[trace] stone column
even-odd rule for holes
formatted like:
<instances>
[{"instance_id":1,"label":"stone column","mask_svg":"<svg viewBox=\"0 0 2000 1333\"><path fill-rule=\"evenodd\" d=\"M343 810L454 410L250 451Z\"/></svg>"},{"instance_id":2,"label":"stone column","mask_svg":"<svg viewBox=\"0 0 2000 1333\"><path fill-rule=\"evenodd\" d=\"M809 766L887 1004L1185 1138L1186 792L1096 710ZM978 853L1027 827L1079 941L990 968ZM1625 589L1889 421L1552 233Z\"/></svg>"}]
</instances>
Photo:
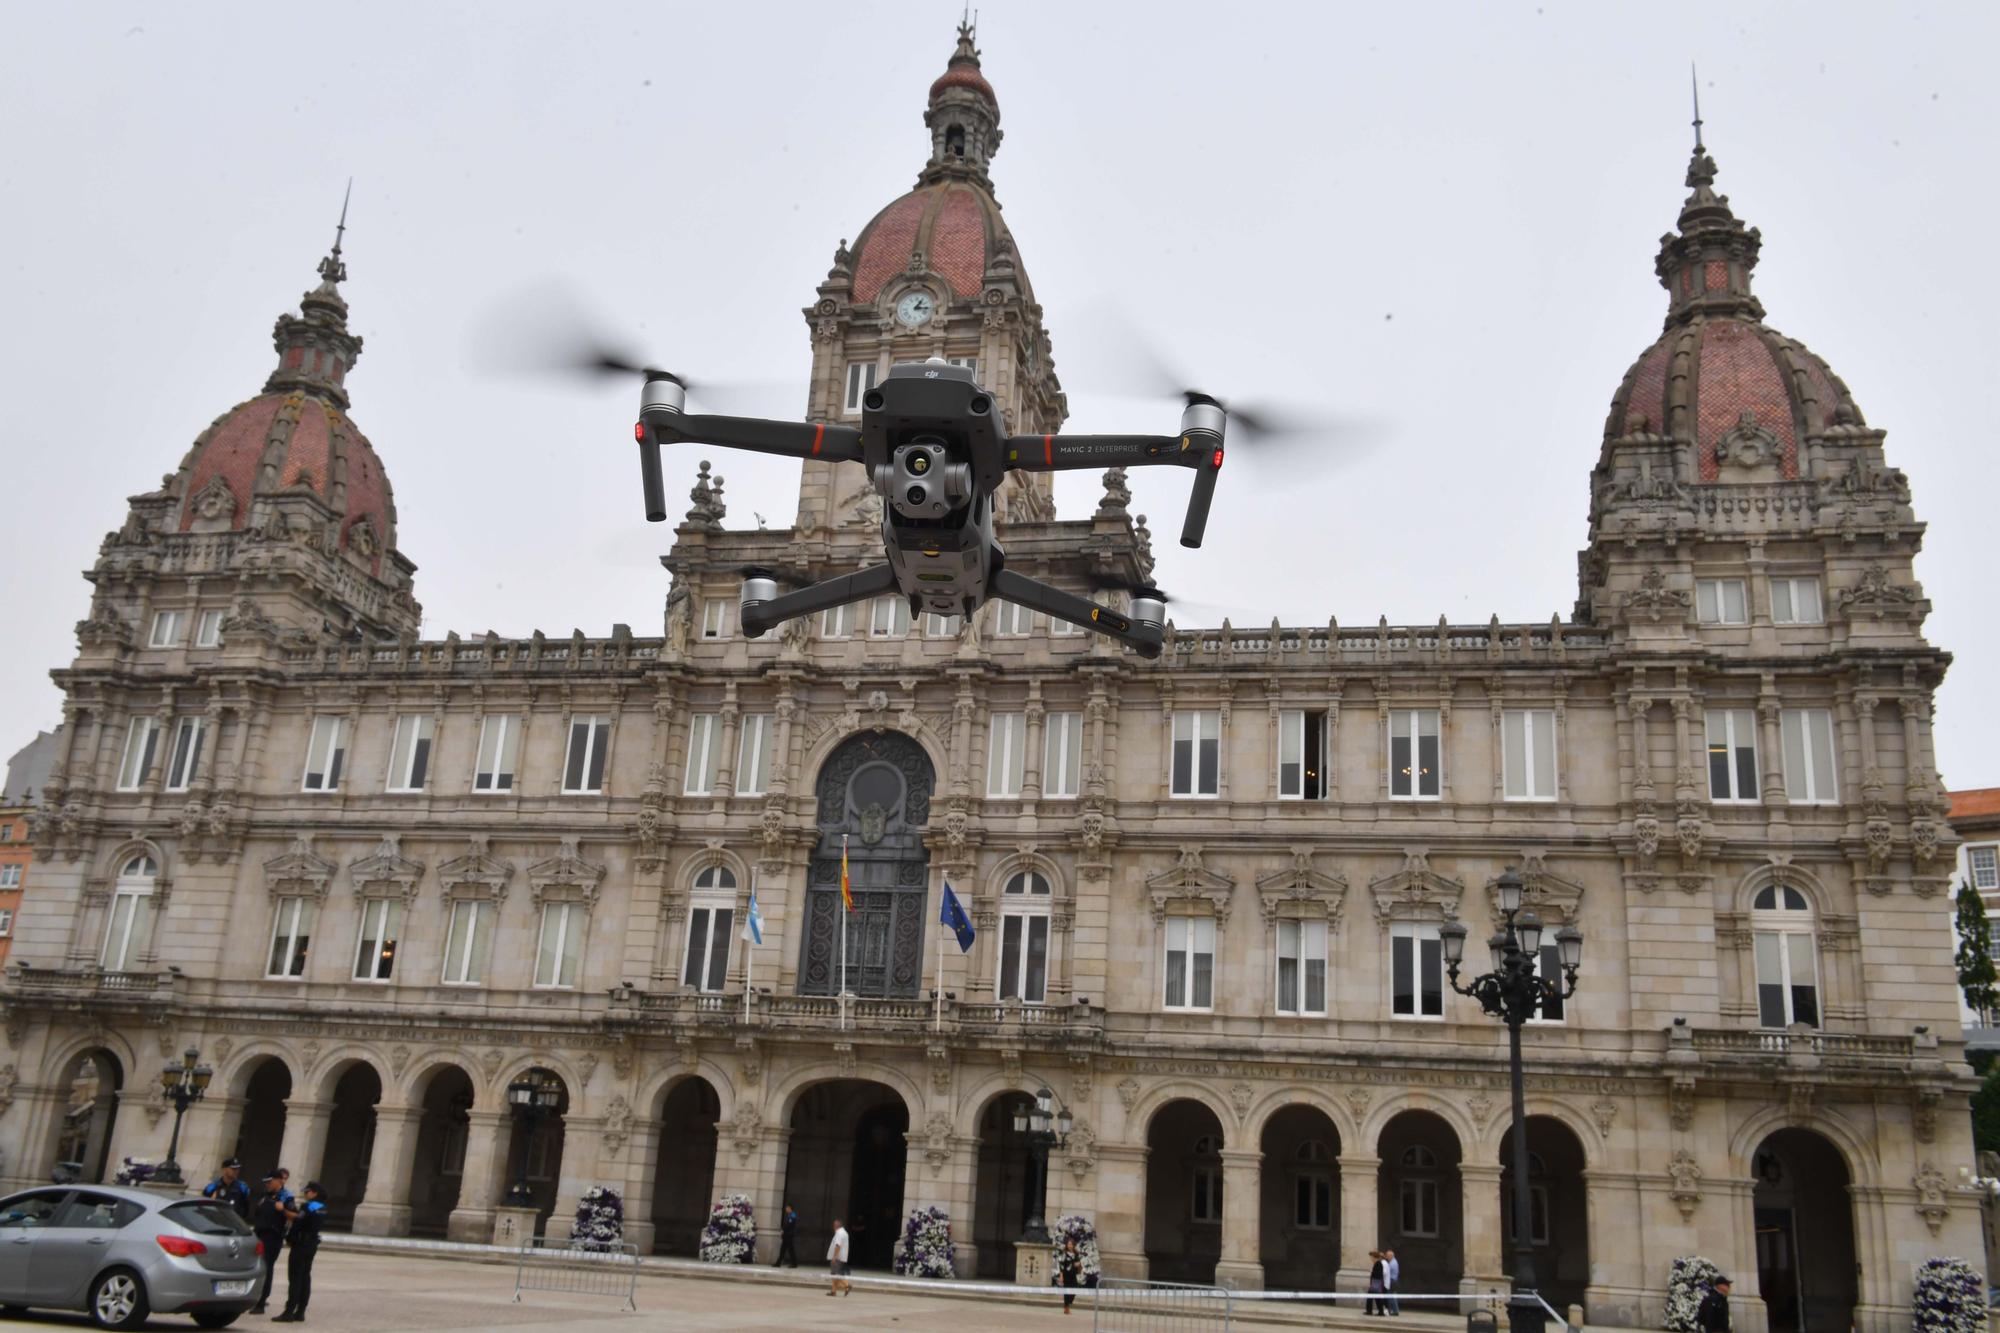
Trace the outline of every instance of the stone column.
<instances>
[{"instance_id":1,"label":"stone column","mask_svg":"<svg viewBox=\"0 0 2000 1333\"><path fill-rule=\"evenodd\" d=\"M604 1119L600 1116L584 1117L572 1112L564 1116L563 1156L559 1167L557 1187L553 1208L547 1223L545 1235L552 1240L565 1240L577 1215L583 1194L598 1183L599 1160L603 1145L601 1134Z\"/></svg>"},{"instance_id":2,"label":"stone column","mask_svg":"<svg viewBox=\"0 0 2000 1333\"><path fill-rule=\"evenodd\" d=\"M467 1141L459 1200L446 1223L448 1240L481 1243L490 1242L495 1204L499 1196L512 1129L512 1117L508 1110L468 1110Z\"/></svg>"},{"instance_id":3,"label":"stone column","mask_svg":"<svg viewBox=\"0 0 2000 1333\"><path fill-rule=\"evenodd\" d=\"M296 1096L287 1100L285 1128L279 1162L292 1172L293 1188L295 1194L306 1181L317 1178L323 1164L324 1151L333 1103L306 1100Z\"/></svg>"},{"instance_id":4,"label":"stone column","mask_svg":"<svg viewBox=\"0 0 2000 1333\"><path fill-rule=\"evenodd\" d=\"M400 1236L409 1234L411 1219L410 1194L419 1127L423 1117L422 1106L378 1106L366 1195L355 1211L352 1227L355 1234Z\"/></svg>"},{"instance_id":5,"label":"stone column","mask_svg":"<svg viewBox=\"0 0 2000 1333\"><path fill-rule=\"evenodd\" d=\"M189 1109L183 1133L181 1158L186 1173L191 1180L195 1172L213 1172L219 1169L220 1163L233 1154L239 1134L245 1099L217 1095L213 1091ZM250 1181L253 1192L260 1188L261 1182Z\"/></svg>"},{"instance_id":6,"label":"stone column","mask_svg":"<svg viewBox=\"0 0 2000 1333\"><path fill-rule=\"evenodd\" d=\"M1762 751L1761 799L1767 806L1780 807L1790 804L1785 787L1784 760L1781 725L1781 705L1773 692L1776 686L1772 677L1765 677L1767 693L1757 702L1756 709L1759 725L1759 744Z\"/></svg>"},{"instance_id":7,"label":"stone column","mask_svg":"<svg viewBox=\"0 0 2000 1333\"><path fill-rule=\"evenodd\" d=\"M1498 1164L1461 1163L1459 1168L1462 1190L1461 1206L1463 1271L1460 1284L1461 1293L1512 1291L1512 1282L1504 1261L1504 1223L1500 1198L1502 1169Z\"/></svg>"},{"instance_id":8,"label":"stone column","mask_svg":"<svg viewBox=\"0 0 2000 1333\"><path fill-rule=\"evenodd\" d=\"M57 1126L66 1107L66 1090L51 1086L21 1086L16 1087L8 1129L10 1137L9 1150L0 1155L0 1189L8 1192L48 1184L53 1166Z\"/></svg>"},{"instance_id":9,"label":"stone column","mask_svg":"<svg viewBox=\"0 0 2000 1333\"><path fill-rule=\"evenodd\" d=\"M1148 1149L1144 1145L1098 1144L1097 1199L1094 1222L1098 1232L1102 1269L1105 1276L1144 1279L1148 1276L1148 1263L1145 1252L1145 1222Z\"/></svg>"},{"instance_id":10,"label":"stone column","mask_svg":"<svg viewBox=\"0 0 2000 1333\"><path fill-rule=\"evenodd\" d=\"M625 1210L624 1235L641 1256L653 1253L656 1240L654 1216L654 1192L656 1187L660 1126L657 1120L635 1117L630 1124L627 1137L618 1150L605 1145L622 1163L622 1178L619 1183ZM611 1165L608 1174L621 1168Z\"/></svg>"},{"instance_id":11,"label":"stone column","mask_svg":"<svg viewBox=\"0 0 2000 1333\"><path fill-rule=\"evenodd\" d=\"M1747 1333L1767 1333L1767 1309L1758 1286L1754 1216L1754 1182L1748 1180L1720 1179L1711 1176L1704 1189L1709 1197L1702 1203L1698 1218L1712 1228L1721 1222L1720 1234L1709 1232L1704 1238L1710 1243L1707 1256L1736 1280L1731 1300L1732 1326ZM1720 1217L1711 1217L1707 1210L1713 1206Z\"/></svg>"},{"instance_id":12,"label":"stone column","mask_svg":"<svg viewBox=\"0 0 2000 1333\"><path fill-rule=\"evenodd\" d=\"M1216 1272L1217 1283L1258 1291L1265 1286L1261 1252L1261 1173L1263 1156L1261 1150L1225 1149L1221 1153L1223 1177L1223 1212L1221 1253Z\"/></svg>"},{"instance_id":13,"label":"stone column","mask_svg":"<svg viewBox=\"0 0 2000 1333\"><path fill-rule=\"evenodd\" d=\"M1340 1192L1340 1266L1336 1275L1336 1290L1344 1292L1366 1292L1369 1275L1368 1252L1378 1247L1380 1159L1372 1155L1343 1155L1337 1158Z\"/></svg>"}]
</instances>

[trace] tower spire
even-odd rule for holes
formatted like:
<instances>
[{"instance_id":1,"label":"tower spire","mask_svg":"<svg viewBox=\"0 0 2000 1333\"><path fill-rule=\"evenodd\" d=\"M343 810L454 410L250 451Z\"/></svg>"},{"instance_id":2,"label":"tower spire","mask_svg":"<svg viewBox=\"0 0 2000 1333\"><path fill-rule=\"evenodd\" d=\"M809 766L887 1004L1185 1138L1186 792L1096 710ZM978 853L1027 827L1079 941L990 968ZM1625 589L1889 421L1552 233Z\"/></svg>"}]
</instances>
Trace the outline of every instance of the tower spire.
<instances>
[{"instance_id":1,"label":"tower spire","mask_svg":"<svg viewBox=\"0 0 2000 1333\"><path fill-rule=\"evenodd\" d=\"M1704 151L1702 132L1703 121L1700 113L1699 98L1698 72L1694 63L1691 61L1691 88L1693 100L1693 126L1695 133L1694 151L1698 154Z\"/></svg>"},{"instance_id":2,"label":"tower spire","mask_svg":"<svg viewBox=\"0 0 2000 1333\"><path fill-rule=\"evenodd\" d=\"M350 177L345 191L334 243L328 256L320 262L317 270L329 285L345 281L347 274L342 255L344 234L353 181Z\"/></svg>"}]
</instances>

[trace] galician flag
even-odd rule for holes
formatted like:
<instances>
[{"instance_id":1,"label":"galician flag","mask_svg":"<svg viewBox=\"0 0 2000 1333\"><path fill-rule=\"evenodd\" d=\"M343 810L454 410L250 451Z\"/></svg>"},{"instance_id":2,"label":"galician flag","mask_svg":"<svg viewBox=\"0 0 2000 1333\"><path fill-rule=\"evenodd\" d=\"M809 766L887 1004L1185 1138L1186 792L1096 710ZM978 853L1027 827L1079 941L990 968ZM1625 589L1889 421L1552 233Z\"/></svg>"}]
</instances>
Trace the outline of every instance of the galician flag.
<instances>
[{"instance_id":1,"label":"galician flag","mask_svg":"<svg viewBox=\"0 0 2000 1333\"><path fill-rule=\"evenodd\" d=\"M750 892L744 925L741 935L741 939L754 944L761 945L763 941L763 919L754 886Z\"/></svg>"},{"instance_id":2,"label":"galician flag","mask_svg":"<svg viewBox=\"0 0 2000 1333\"><path fill-rule=\"evenodd\" d=\"M843 834L843 845L840 883L842 900L846 911L851 912L855 910L855 906L851 891L848 866L848 837Z\"/></svg>"},{"instance_id":3,"label":"galician flag","mask_svg":"<svg viewBox=\"0 0 2000 1333\"><path fill-rule=\"evenodd\" d=\"M961 903L947 880L944 885L940 919L941 924L953 931L962 952L969 952L975 940L975 931Z\"/></svg>"}]
</instances>

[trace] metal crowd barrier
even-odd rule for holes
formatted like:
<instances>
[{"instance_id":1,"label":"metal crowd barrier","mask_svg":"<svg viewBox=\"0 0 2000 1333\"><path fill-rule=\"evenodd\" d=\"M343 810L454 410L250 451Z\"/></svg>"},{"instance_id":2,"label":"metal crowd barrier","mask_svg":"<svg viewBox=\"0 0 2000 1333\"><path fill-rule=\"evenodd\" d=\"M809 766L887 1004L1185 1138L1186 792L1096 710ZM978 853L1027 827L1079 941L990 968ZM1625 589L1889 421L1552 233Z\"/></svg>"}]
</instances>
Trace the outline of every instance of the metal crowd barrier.
<instances>
[{"instance_id":1,"label":"metal crowd barrier","mask_svg":"<svg viewBox=\"0 0 2000 1333\"><path fill-rule=\"evenodd\" d=\"M1232 1328L1234 1293L1227 1288L1141 1281L1104 1276L1092 1290L1093 1333L1211 1333L1217 1329L1225 1333Z\"/></svg>"},{"instance_id":2,"label":"metal crowd barrier","mask_svg":"<svg viewBox=\"0 0 2000 1333\"><path fill-rule=\"evenodd\" d=\"M543 1237L529 1239L520 1248L513 1300L519 1303L525 1290L576 1295L621 1298L626 1310L636 1311L636 1289L640 1259L635 1245L621 1242L600 1248L586 1248L572 1243Z\"/></svg>"}]
</instances>

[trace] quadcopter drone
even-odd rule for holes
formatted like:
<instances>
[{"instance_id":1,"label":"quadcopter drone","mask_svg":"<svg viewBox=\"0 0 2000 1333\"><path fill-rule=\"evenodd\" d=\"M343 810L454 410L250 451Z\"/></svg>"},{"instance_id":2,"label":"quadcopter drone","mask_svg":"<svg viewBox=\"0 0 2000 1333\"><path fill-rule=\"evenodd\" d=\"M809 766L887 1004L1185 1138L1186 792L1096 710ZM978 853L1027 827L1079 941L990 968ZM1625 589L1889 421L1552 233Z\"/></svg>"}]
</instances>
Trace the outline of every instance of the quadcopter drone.
<instances>
[{"instance_id":1,"label":"quadcopter drone","mask_svg":"<svg viewBox=\"0 0 2000 1333\"><path fill-rule=\"evenodd\" d=\"M882 534L887 562L782 593L770 571L749 570L742 586L740 621L745 636L755 639L785 621L894 592L907 599L912 611L969 617L988 601L997 598L1091 629L1155 659L1163 650L1166 597L1153 587L1133 587L1128 615L1010 570L994 530L994 496L1006 473L1164 465L1192 468L1196 473L1180 543L1200 547L1223 458L1228 413L1221 401L1189 391L1177 435L1005 435L994 397L979 386L971 370L936 359L896 365L864 398L861 426L686 413L687 385L679 376L647 369L636 430L647 520L660 523L668 517L659 451L663 444L696 442L792 458L862 463L883 503Z\"/></svg>"}]
</instances>

